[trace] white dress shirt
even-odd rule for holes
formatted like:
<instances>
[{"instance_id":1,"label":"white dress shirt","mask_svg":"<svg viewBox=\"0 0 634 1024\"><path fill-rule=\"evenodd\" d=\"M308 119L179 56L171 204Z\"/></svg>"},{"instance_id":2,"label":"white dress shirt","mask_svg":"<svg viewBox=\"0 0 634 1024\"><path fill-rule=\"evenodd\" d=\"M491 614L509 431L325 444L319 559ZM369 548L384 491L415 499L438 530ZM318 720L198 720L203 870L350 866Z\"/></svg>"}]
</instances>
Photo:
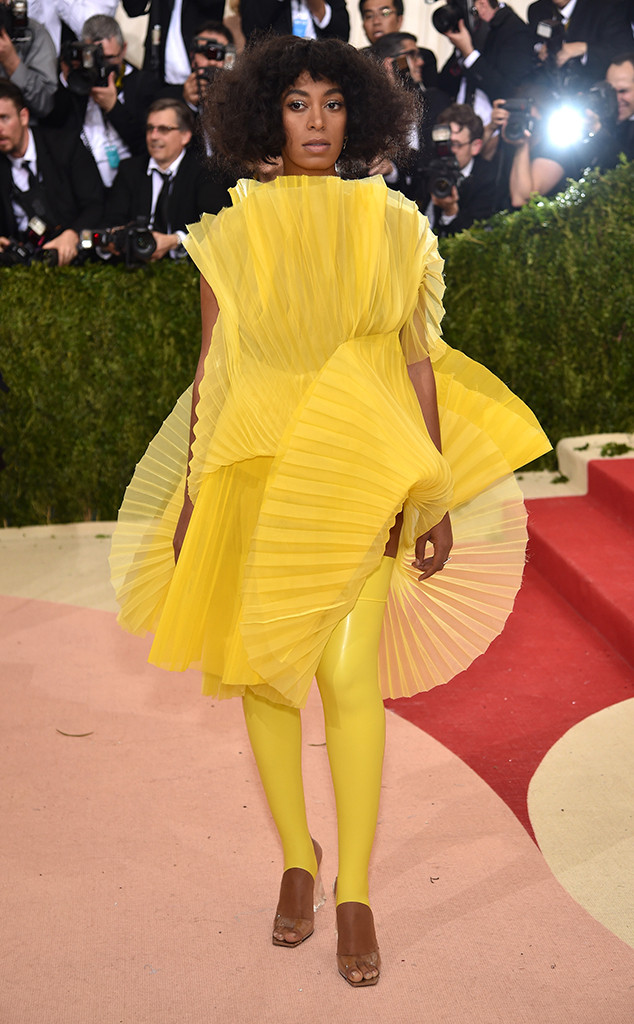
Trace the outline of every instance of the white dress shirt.
<instances>
[{"instance_id":1,"label":"white dress shirt","mask_svg":"<svg viewBox=\"0 0 634 1024\"><path fill-rule=\"evenodd\" d=\"M131 156L131 151L114 127L110 123L102 110L93 98L89 96L82 128L82 140L93 156L104 185L108 188L112 185L118 169L118 162ZM133 69L131 65L126 64L124 75L130 74ZM119 103L124 103L123 92L119 91L118 98ZM112 150L116 150L116 154L112 160ZM111 160L107 157L110 150Z\"/></svg>"},{"instance_id":2,"label":"white dress shirt","mask_svg":"<svg viewBox=\"0 0 634 1024\"><path fill-rule=\"evenodd\" d=\"M183 39L181 23L183 0L175 0L168 29L165 47L165 68L164 75L166 83L182 85L191 71L191 62Z\"/></svg>"},{"instance_id":3,"label":"white dress shirt","mask_svg":"<svg viewBox=\"0 0 634 1024\"><path fill-rule=\"evenodd\" d=\"M170 174L170 181L174 178L187 150L183 149L177 158L166 168L161 168L153 157L150 158L147 169L147 174L152 176L152 201L149 228L153 227L158 198L164 183L164 179L160 176L163 174Z\"/></svg>"},{"instance_id":4,"label":"white dress shirt","mask_svg":"<svg viewBox=\"0 0 634 1024\"><path fill-rule=\"evenodd\" d=\"M46 27L53 41L57 54L60 50L61 36L61 22L64 21L79 38L84 21L96 14L114 16L118 7L118 0L28 0L28 13L30 17L38 21Z\"/></svg>"}]
</instances>

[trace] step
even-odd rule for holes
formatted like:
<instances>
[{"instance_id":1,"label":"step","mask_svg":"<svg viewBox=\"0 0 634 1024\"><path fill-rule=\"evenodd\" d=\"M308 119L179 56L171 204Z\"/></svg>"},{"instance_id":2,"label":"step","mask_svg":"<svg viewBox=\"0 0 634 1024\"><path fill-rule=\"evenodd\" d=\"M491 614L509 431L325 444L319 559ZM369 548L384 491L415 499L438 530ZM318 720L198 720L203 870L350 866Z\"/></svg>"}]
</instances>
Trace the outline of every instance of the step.
<instances>
[{"instance_id":1,"label":"step","mask_svg":"<svg viewBox=\"0 0 634 1024\"><path fill-rule=\"evenodd\" d=\"M592 460L588 465L588 475L589 493L592 498L604 506L627 526L634 529L634 458L614 460Z\"/></svg>"},{"instance_id":2,"label":"step","mask_svg":"<svg viewBox=\"0 0 634 1024\"><path fill-rule=\"evenodd\" d=\"M572 491L582 494L588 491L588 468L591 462L601 459L616 464L623 460L631 461L634 453L634 435L625 433L609 433L565 438L559 441L556 447L557 460L560 474L568 479L568 484ZM624 454L606 459L605 452L608 445L613 447L618 445L625 449Z\"/></svg>"},{"instance_id":3,"label":"step","mask_svg":"<svg viewBox=\"0 0 634 1024\"><path fill-rule=\"evenodd\" d=\"M590 496L538 499L528 502L529 518L529 561L575 609L583 617L608 640L628 663L634 666L634 532L623 519L611 515L607 503Z\"/></svg>"}]
</instances>

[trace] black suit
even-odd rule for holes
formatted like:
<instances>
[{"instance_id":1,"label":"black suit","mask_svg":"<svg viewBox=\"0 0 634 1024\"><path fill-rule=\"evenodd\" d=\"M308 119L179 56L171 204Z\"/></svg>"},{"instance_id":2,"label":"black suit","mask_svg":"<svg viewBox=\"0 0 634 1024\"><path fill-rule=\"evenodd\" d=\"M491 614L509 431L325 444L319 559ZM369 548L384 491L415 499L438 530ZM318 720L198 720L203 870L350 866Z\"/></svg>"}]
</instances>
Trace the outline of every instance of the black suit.
<instances>
[{"instance_id":1,"label":"black suit","mask_svg":"<svg viewBox=\"0 0 634 1024\"><path fill-rule=\"evenodd\" d=\"M145 46L144 68L150 69L152 58L151 42L153 26L160 25L161 29L158 57L158 66L155 70L162 80L164 78L165 58L165 47L171 16L174 6L174 0L123 0L123 8L130 17L142 15L149 10L150 14ZM223 21L225 0L183 0L181 19L181 30L183 39L188 52L193 37L202 23L208 20Z\"/></svg>"},{"instance_id":2,"label":"black suit","mask_svg":"<svg viewBox=\"0 0 634 1024\"><path fill-rule=\"evenodd\" d=\"M168 228L170 233L186 229L187 224L198 221L203 213L216 213L224 206L229 205L229 200L225 187L213 179L210 173L191 151L187 151L177 171L168 200ZM139 217L150 218L152 203L152 176L147 173L149 159L148 154L122 161L107 201L103 219L106 226L111 227L123 225Z\"/></svg>"},{"instance_id":3,"label":"black suit","mask_svg":"<svg viewBox=\"0 0 634 1024\"><path fill-rule=\"evenodd\" d=\"M634 120L627 121L618 123L615 132L616 141L619 148L619 152L623 152L629 161L634 160Z\"/></svg>"},{"instance_id":4,"label":"black suit","mask_svg":"<svg viewBox=\"0 0 634 1024\"><path fill-rule=\"evenodd\" d=\"M103 206L103 185L94 162L75 136L68 133L49 130L36 126L32 128L37 156L37 175L46 208L47 241L69 228L79 232L83 228L94 228L100 223ZM17 225L11 199L13 183L11 163L6 156L0 154L0 235L16 238Z\"/></svg>"},{"instance_id":5,"label":"black suit","mask_svg":"<svg viewBox=\"0 0 634 1024\"><path fill-rule=\"evenodd\" d=\"M156 97L159 89L159 79L149 72L132 68L123 78L116 102L112 110L103 114L105 121L111 124L133 155L141 155L146 151L145 142L145 121L148 108ZM66 127L80 133L84 122L89 96L81 96L60 85L56 94L53 112L46 119L46 124L55 127Z\"/></svg>"},{"instance_id":6,"label":"black suit","mask_svg":"<svg viewBox=\"0 0 634 1024\"><path fill-rule=\"evenodd\" d=\"M270 29L277 34L290 36L292 29L291 0L242 0L240 10L243 32L247 38L253 33ZM322 30L315 25L317 38L335 37L347 42L349 37L349 19L345 0L328 0L332 12L329 24Z\"/></svg>"},{"instance_id":7,"label":"black suit","mask_svg":"<svg viewBox=\"0 0 634 1024\"><path fill-rule=\"evenodd\" d=\"M451 102L449 97L439 89L432 87L425 90L422 96L422 115L417 127L417 149L410 150L409 159L405 165L395 165L398 175L397 179L389 183L391 187L404 193L407 197L417 201L424 190L427 177L427 168L435 153L435 149L432 139L432 130L440 114Z\"/></svg>"},{"instance_id":8,"label":"black suit","mask_svg":"<svg viewBox=\"0 0 634 1024\"><path fill-rule=\"evenodd\" d=\"M632 31L626 7L621 0L578 0L566 28L565 38L567 42L584 42L588 44L587 64L579 66L579 72L589 86L604 78L607 68L613 57L632 49L633 42ZM555 17L559 17L559 10L551 0L538 0L528 7L528 21L530 27L534 33L539 22Z\"/></svg>"},{"instance_id":9,"label":"black suit","mask_svg":"<svg viewBox=\"0 0 634 1024\"><path fill-rule=\"evenodd\" d=\"M440 72L438 86L455 99L463 76L467 79L467 100L477 87L487 95L491 103L500 98L508 98L514 94L515 89L531 75L533 67L533 38L527 25L509 6L498 9L489 23L481 23L475 33L473 42L480 55L470 68L465 68L454 54Z\"/></svg>"},{"instance_id":10,"label":"black suit","mask_svg":"<svg viewBox=\"0 0 634 1024\"><path fill-rule=\"evenodd\" d=\"M440 237L447 237L469 228L477 220L487 220L495 211L497 171L495 161L489 162L476 155L471 174L458 185L459 211L456 217L447 225L443 225L440 220L442 208L435 206L431 225L435 233Z\"/></svg>"}]
</instances>

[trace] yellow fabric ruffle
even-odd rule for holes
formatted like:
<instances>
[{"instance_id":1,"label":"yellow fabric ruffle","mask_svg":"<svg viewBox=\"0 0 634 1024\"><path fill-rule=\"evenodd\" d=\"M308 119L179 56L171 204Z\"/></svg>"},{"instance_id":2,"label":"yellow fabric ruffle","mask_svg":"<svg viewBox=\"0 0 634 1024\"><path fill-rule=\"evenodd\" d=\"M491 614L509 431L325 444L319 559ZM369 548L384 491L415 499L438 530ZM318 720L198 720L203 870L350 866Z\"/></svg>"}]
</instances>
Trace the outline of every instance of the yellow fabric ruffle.
<instances>
[{"instance_id":1,"label":"yellow fabric ruffle","mask_svg":"<svg viewBox=\"0 0 634 1024\"><path fill-rule=\"evenodd\" d=\"M191 227L186 247L216 295L220 310L201 384L189 485L196 506L175 572L171 542L183 495L189 433L188 398L182 398L140 463L122 505L111 557L123 624L135 632L156 631L150 660L175 670L198 664L204 672L204 691L224 698L254 685L269 698L302 707L325 643L337 622L352 608L366 577L376 568L396 513L404 507L404 528L386 614L381 659L381 682L385 695L409 694L447 680L476 657L501 630L521 581L526 536L523 503L510 473L550 447L530 410L488 371L441 341L442 265L433 235L413 204L375 178L350 183L334 178L279 178L267 185L241 181L233 195L234 207ZM452 507L456 544L451 562L441 574L420 585L409 565L414 538L436 523ZM431 443L406 367L430 353L436 370L444 456Z\"/></svg>"}]
</instances>

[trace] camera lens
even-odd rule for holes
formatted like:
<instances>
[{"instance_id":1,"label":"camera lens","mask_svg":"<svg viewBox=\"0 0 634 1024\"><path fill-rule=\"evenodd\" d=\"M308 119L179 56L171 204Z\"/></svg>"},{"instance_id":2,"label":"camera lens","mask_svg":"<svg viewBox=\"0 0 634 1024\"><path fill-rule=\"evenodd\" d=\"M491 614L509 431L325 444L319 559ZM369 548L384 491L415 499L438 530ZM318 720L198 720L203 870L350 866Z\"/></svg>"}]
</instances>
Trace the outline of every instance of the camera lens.
<instances>
[{"instance_id":1,"label":"camera lens","mask_svg":"<svg viewBox=\"0 0 634 1024\"><path fill-rule=\"evenodd\" d=\"M434 26L439 33L444 34L448 32L454 32L458 30L459 25L462 15L461 11L454 5L449 4L435 10L432 15L432 21Z\"/></svg>"}]
</instances>

